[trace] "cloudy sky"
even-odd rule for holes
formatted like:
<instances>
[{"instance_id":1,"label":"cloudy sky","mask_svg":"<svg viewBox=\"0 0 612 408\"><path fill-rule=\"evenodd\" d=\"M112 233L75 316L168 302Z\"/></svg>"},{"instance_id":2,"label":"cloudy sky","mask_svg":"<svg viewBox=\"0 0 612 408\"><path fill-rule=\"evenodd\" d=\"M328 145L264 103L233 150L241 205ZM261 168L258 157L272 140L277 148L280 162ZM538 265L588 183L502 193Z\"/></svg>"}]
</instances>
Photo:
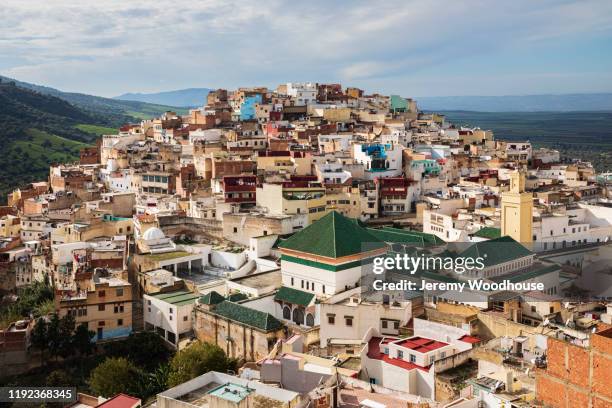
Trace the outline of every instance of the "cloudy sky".
<instances>
[{"instance_id":1,"label":"cloudy sky","mask_svg":"<svg viewBox=\"0 0 612 408\"><path fill-rule=\"evenodd\" d=\"M589 92L612 92L612 0L549 1L545 0L483 0L365 1L201 0L128 0L1 0L0 11L0 74L65 90L112 96L127 92L151 92L192 87L274 86L287 81L339 82L385 93L399 93L405 96L488 95Z\"/></svg>"}]
</instances>

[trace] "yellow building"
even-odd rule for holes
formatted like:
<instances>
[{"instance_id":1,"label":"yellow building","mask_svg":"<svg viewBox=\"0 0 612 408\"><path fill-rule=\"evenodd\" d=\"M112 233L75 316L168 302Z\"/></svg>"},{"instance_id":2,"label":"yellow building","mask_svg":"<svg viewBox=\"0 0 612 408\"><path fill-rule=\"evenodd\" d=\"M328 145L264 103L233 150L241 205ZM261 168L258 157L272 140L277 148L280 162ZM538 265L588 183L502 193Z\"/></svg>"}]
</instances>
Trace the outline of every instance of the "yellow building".
<instances>
[{"instance_id":1,"label":"yellow building","mask_svg":"<svg viewBox=\"0 0 612 408\"><path fill-rule=\"evenodd\" d=\"M257 169L266 172L285 172L289 174L302 175L308 175L312 174L312 157L300 154L293 154L288 151L283 151L281 152L272 152L260 153L257 158Z\"/></svg>"},{"instance_id":2,"label":"yellow building","mask_svg":"<svg viewBox=\"0 0 612 408\"><path fill-rule=\"evenodd\" d=\"M68 314L73 314L77 324L86 323L89 329L96 333L94 340L98 341L119 338L127 336L132 332L132 285L120 275L106 275L96 272L90 280L81 283L76 291L58 290L55 294L55 309L60 318Z\"/></svg>"},{"instance_id":3,"label":"yellow building","mask_svg":"<svg viewBox=\"0 0 612 408\"><path fill-rule=\"evenodd\" d=\"M8 214L0 219L0 237L19 237L21 232L21 223L19 217Z\"/></svg>"},{"instance_id":4,"label":"yellow building","mask_svg":"<svg viewBox=\"0 0 612 408\"><path fill-rule=\"evenodd\" d=\"M85 223L77 222L70 224L65 224L56 228L51 231L51 242L54 244L71 243L75 242L88 241L99 238L106 237L112 237L116 235L129 235L133 234L134 228L134 223L132 218L128 218L114 217L106 214L105 216L93 219Z\"/></svg>"},{"instance_id":5,"label":"yellow building","mask_svg":"<svg viewBox=\"0 0 612 408\"><path fill-rule=\"evenodd\" d=\"M264 183L262 186L257 188L257 205L268 208L270 214L279 215L287 214L285 215L306 214L308 225L322 217L328 213L325 187L319 186L296 186Z\"/></svg>"},{"instance_id":6,"label":"yellow building","mask_svg":"<svg viewBox=\"0 0 612 408\"><path fill-rule=\"evenodd\" d=\"M524 173L518 171L511 174L510 191L502 193L501 206L501 232L502 236L510 236L515 240L523 244L530 244L533 240L533 221L533 200L532 193L525 191L525 177Z\"/></svg>"}]
</instances>

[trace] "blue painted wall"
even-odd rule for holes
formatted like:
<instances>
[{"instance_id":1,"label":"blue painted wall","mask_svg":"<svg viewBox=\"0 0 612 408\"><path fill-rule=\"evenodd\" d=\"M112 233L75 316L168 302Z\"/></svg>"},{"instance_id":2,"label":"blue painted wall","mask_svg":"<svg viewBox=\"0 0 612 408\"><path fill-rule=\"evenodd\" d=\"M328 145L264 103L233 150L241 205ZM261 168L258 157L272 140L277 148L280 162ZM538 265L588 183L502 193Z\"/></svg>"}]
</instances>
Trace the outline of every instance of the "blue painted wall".
<instances>
[{"instance_id":1,"label":"blue painted wall","mask_svg":"<svg viewBox=\"0 0 612 408\"><path fill-rule=\"evenodd\" d=\"M262 95L258 94L257 95L247 96L241 106L240 111L240 120L250 120L255 119L255 105L262 103Z\"/></svg>"}]
</instances>

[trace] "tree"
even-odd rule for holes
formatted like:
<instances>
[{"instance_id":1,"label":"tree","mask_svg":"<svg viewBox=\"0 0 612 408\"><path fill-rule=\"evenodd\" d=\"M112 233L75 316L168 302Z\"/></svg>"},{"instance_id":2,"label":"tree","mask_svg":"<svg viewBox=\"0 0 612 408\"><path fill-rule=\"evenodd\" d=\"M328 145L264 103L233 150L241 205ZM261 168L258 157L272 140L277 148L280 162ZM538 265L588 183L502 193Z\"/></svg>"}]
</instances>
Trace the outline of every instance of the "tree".
<instances>
[{"instance_id":1,"label":"tree","mask_svg":"<svg viewBox=\"0 0 612 408\"><path fill-rule=\"evenodd\" d=\"M140 389L140 394L143 399L147 399L149 397L157 394L167 389L169 370L169 364L161 364L152 372L144 374L141 378Z\"/></svg>"},{"instance_id":2,"label":"tree","mask_svg":"<svg viewBox=\"0 0 612 408\"><path fill-rule=\"evenodd\" d=\"M47 299L38 304L34 310L34 316L40 317L41 316L45 316L50 314L54 312L55 306L53 300L49 299Z\"/></svg>"},{"instance_id":3,"label":"tree","mask_svg":"<svg viewBox=\"0 0 612 408\"><path fill-rule=\"evenodd\" d=\"M95 332L88 329L87 323L81 323L76 329L73 334L71 340L72 345L74 349L78 354L80 358L78 359L79 363L79 370L81 378L83 378L83 365L85 358L93 353L95 346L92 341L95 335Z\"/></svg>"},{"instance_id":4,"label":"tree","mask_svg":"<svg viewBox=\"0 0 612 408\"><path fill-rule=\"evenodd\" d=\"M76 329L72 337L72 341L74 348L78 353L81 357L88 356L94 351L95 346L92 342L95 335L95 332L88 329L87 323L81 323Z\"/></svg>"},{"instance_id":5,"label":"tree","mask_svg":"<svg viewBox=\"0 0 612 408\"><path fill-rule=\"evenodd\" d=\"M74 380L66 371L62 370L54 370L47 376L46 381L46 386L51 387L68 387L74 385Z\"/></svg>"},{"instance_id":6,"label":"tree","mask_svg":"<svg viewBox=\"0 0 612 408\"><path fill-rule=\"evenodd\" d=\"M60 319L58 327L58 341L57 352L62 358L66 358L72 354L74 350L73 347L73 333L75 330L75 320L72 314L68 314Z\"/></svg>"},{"instance_id":7,"label":"tree","mask_svg":"<svg viewBox=\"0 0 612 408\"><path fill-rule=\"evenodd\" d=\"M178 352L173 358L170 364L170 371L168 379L168 386L173 387L196 377L210 371L217 371L224 372L235 367L235 361L228 359L222 349L216 345L209 343L196 342L189 347Z\"/></svg>"},{"instance_id":8,"label":"tree","mask_svg":"<svg viewBox=\"0 0 612 408\"><path fill-rule=\"evenodd\" d=\"M49 320L47 326L47 331L48 349L51 356L56 357L59 355L60 346L62 341L60 334L60 320L57 314L53 314Z\"/></svg>"},{"instance_id":9,"label":"tree","mask_svg":"<svg viewBox=\"0 0 612 408\"><path fill-rule=\"evenodd\" d=\"M108 343L105 347L106 355L111 356L118 357L122 356L127 358L137 366L142 368L147 371L151 371L158 367L160 363L166 362L170 356L170 352L161 337L154 333L150 332L133 333L125 340Z\"/></svg>"},{"instance_id":10,"label":"tree","mask_svg":"<svg viewBox=\"0 0 612 408\"><path fill-rule=\"evenodd\" d=\"M100 395L106 397L111 397L119 393L135 394L139 394L140 379L142 375L132 363L125 358L116 358L112 357L107 359L95 368L92 372L89 381L89 385L96 395Z\"/></svg>"},{"instance_id":11,"label":"tree","mask_svg":"<svg viewBox=\"0 0 612 408\"><path fill-rule=\"evenodd\" d=\"M48 344L47 333L48 333L46 320L40 316L36 322L31 334L31 343L34 347L40 351L41 355L41 364L44 364L44 356L45 352L48 348Z\"/></svg>"}]
</instances>

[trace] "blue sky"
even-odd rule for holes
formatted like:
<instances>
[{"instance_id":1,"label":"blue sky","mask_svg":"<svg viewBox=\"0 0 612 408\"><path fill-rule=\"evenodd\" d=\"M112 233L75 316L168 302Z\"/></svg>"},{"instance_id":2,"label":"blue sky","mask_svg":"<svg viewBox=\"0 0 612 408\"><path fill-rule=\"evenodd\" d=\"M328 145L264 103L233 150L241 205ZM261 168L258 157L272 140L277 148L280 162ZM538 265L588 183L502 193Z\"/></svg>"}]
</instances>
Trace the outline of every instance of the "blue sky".
<instances>
[{"instance_id":1,"label":"blue sky","mask_svg":"<svg viewBox=\"0 0 612 408\"><path fill-rule=\"evenodd\" d=\"M557 1L506 0L348 1L314 0L303 2L277 0L243 1L176 0L169 2L154 0L133 1L111 0L3 0L0 10L0 74L65 90L112 96L127 92L152 92L192 87L232 88L256 85L274 86L287 81L337 82L383 93L398 93L405 96L500 95L595 92L612 92L612 0Z\"/></svg>"}]
</instances>

